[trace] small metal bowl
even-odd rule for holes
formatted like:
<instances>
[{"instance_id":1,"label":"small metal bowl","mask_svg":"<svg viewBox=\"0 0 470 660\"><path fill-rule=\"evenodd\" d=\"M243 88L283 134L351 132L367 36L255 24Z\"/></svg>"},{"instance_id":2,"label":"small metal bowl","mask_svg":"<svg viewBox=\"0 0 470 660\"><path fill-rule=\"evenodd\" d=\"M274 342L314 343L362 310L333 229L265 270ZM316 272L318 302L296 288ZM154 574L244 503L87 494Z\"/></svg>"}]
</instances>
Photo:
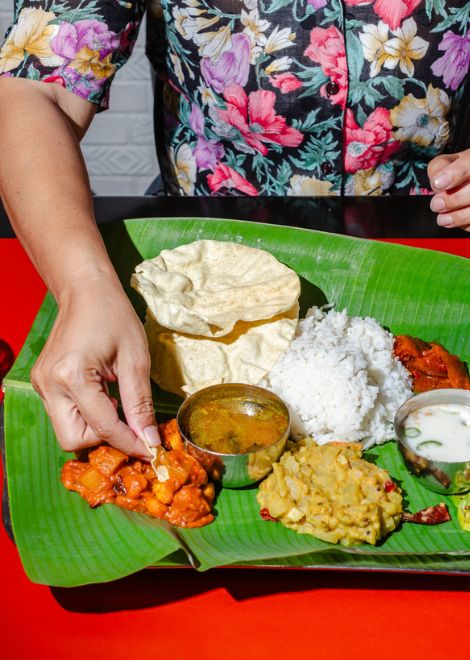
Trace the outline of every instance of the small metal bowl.
<instances>
[{"instance_id":1,"label":"small metal bowl","mask_svg":"<svg viewBox=\"0 0 470 660\"><path fill-rule=\"evenodd\" d=\"M394 421L394 427L400 451L409 470L423 486L432 491L447 495L464 493L470 490L470 461L450 462L445 462L437 460L432 460L411 449L404 434L403 424L407 416L412 412L425 406L439 404L457 404L470 407L470 391L457 389L439 389L415 395L406 401L397 411Z\"/></svg>"},{"instance_id":2,"label":"small metal bowl","mask_svg":"<svg viewBox=\"0 0 470 660\"><path fill-rule=\"evenodd\" d=\"M211 386L200 390L186 399L181 406L177 415L177 423L186 445L187 451L195 457L203 466L214 480L219 481L223 487L232 488L238 488L250 485L259 481L271 471L273 463L277 461L285 447L290 432L290 413L285 403L277 396L268 390L255 386L235 383ZM189 431L189 424L191 417L195 410L209 402L225 401L228 399L241 399L240 409L246 413L248 419L255 419L258 411L262 408L269 407L282 415L285 420L285 430L280 429L279 437L275 439L271 445L244 453L219 453L199 446L192 441Z\"/></svg>"}]
</instances>

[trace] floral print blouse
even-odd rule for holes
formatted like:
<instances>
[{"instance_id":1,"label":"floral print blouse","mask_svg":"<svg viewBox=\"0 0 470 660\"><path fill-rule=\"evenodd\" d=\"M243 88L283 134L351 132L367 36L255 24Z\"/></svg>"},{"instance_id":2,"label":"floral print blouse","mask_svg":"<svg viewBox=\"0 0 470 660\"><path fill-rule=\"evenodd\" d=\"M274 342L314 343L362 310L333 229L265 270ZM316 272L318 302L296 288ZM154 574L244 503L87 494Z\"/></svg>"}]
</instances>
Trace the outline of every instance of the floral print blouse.
<instances>
[{"instance_id":1,"label":"floral print blouse","mask_svg":"<svg viewBox=\"0 0 470 660\"><path fill-rule=\"evenodd\" d=\"M149 0L148 54L157 72L157 150L168 194L331 195L428 194L427 162L451 144L470 63L470 2L432 0L161 0L161 4ZM0 51L0 74L59 84L102 109L107 108L109 87L114 74L129 59L147 0L16 0L15 20Z\"/></svg>"}]
</instances>

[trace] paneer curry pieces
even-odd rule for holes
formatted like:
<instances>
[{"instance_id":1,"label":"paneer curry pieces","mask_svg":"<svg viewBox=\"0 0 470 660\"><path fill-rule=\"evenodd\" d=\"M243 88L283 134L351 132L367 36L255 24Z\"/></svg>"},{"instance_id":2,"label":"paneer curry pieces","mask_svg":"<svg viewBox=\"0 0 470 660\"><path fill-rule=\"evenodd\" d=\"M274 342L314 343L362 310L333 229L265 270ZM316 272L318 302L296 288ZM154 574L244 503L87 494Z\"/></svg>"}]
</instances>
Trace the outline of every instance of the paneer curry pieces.
<instances>
[{"instance_id":1,"label":"paneer curry pieces","mask_svg":"<svg viewBox=\"0 0 470 660\"><path fill-rule=\"evenodd\" d=\"M165 450L159 449L153 464L156 470L148 463L128 456L115 448L105 445L85 452L79 459L67 461L63 466L61 478L64 485L68 490L78 492L93 508L105 503L113 503L125 509L143 513L181 527L193 528L203 526L213 521L212 506L215 493L213 484L208 482L207 473L197 460L186 452L175 419L158 426Z\"/></svg>"}]
</instances>

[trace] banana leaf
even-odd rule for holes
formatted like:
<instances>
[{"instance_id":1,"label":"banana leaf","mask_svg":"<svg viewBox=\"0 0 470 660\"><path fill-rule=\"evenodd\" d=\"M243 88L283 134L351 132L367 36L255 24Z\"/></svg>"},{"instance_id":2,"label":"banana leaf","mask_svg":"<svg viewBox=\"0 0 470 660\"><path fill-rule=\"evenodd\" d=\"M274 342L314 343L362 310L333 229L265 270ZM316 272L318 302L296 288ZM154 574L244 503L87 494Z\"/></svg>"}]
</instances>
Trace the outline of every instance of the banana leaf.
<instances>
[{"instance_id":1,"label":"banana leaf","mask_svg":"<svg viewBox=\"0 0 470 660\"><path fill-rule=\"evenodd\" d=\"M459 527L454 501L423 489L405 469L394 440L371 450L368 457L387 469L405 491L407 510L414 511L445 500L453 520L434 527L406 524L376 546L362 545L344 549L260 519L255 487L238 490L221 490L215 503L216 521L202 529L184 530L108 505L93 510L75 493L66 492L59 479L61 465L69 458L58 446L42 403L30 385L29 374L52 326L57 311L53 299L47 295L18 359L5 382L5 439L9 502L15 540L26 571L32 581L61 587L114 580L149 566L193 566L201 571L221 565L331 568L457 572L470 573L470 535ZM175 218L132 220L117 224L106 232L105 238L111 258L131 300L143 319L144 302L129 286L130 276L138 262L156 255L162 250L203 238L236 241L266 249L298 272L302 283L301 312L314 304L332 303L354 315L372 316L396 334L409 333L428 341L438 341L467 361L470 357L470 260L441 253L300 229L227 220ZM176 413L179 398L154 388L156 410L162 416Z\"/></svg>"}]
</instances>

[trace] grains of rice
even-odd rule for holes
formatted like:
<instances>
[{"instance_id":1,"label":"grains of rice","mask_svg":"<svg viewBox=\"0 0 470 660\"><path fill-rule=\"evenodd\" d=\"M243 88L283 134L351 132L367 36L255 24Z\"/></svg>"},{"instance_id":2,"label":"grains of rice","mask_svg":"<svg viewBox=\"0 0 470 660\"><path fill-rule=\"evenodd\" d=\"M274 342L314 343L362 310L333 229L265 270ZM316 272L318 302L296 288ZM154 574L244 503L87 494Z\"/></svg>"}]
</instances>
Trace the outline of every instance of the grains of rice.
<instances>
[{"instance_id":1,"label":"grains of rice","mask_svg":"<svg viewBox=\"0 0 470 660\"><path fill-rule=\"evenodd\" d=\"M397 409L412 393L410 388L411 380L405 368L393 354L393 335L371 318L349 317L346 312L328 311L314 307L307 314L306 318L300 321L296 337L287 350L260 384L277 393L287 404L291 410L293 435L297 438L311 436L321 445L331 440L352 441L361 441L365 449L394 437L393 419Z\"/></svg>"}]
</instances>

